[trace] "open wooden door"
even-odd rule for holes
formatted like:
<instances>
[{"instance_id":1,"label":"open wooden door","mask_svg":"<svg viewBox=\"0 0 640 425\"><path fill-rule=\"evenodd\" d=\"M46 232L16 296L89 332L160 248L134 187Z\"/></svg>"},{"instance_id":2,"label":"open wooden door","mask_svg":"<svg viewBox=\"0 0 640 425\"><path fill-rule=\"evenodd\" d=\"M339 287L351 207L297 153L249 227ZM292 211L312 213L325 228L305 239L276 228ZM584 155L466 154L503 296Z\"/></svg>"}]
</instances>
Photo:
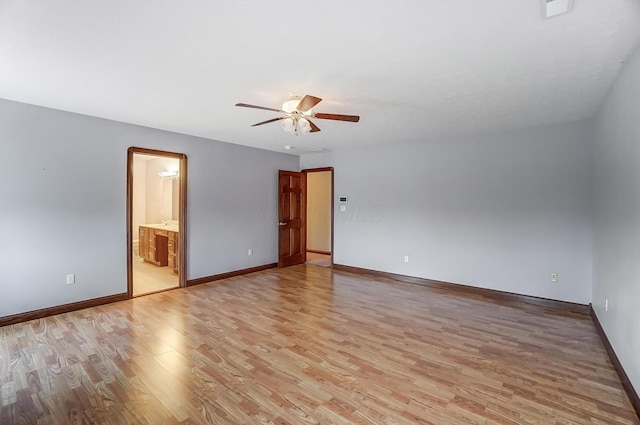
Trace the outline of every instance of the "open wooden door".
<instances>
[{"instance_id":1,"label":"open wooden door","mask_svg":"<svg viewBox=\"0 0 640 425\"><path fill-rule=\"evenodd\" d=\"M297 264L303 264L306 260L306 174L301 172L287 171L279 170L278 217L279 221L278 226L279 246L278 267L285 267Z\"/></svg>"}]
</instances>

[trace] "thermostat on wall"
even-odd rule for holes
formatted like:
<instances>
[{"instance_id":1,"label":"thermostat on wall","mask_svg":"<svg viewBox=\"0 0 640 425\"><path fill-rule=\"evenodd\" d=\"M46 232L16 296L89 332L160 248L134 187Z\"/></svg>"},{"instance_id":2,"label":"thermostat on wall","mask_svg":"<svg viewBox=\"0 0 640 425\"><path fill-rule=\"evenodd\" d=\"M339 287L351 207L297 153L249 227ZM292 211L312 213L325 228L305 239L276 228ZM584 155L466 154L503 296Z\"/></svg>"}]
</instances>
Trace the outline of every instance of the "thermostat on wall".
<instances>
[{"instance_id":1,"label":"thermostat on wall","mask_svg":"<svg viewBox=\"0 0 640 425\"><path fill-rule=\"evenodd\" d=\"M346 196L339 196L339 203L347 203L348 201L348 197Z\"/></svg>"}]
</instances>

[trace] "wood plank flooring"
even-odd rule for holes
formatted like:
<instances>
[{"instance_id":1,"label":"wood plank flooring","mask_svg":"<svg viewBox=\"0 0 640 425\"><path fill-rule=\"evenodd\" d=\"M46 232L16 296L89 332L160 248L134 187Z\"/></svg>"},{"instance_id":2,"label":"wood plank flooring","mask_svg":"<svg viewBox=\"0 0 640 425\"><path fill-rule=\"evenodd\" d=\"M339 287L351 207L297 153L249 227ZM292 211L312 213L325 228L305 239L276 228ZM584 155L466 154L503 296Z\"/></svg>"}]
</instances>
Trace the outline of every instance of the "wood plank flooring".
<instances>
[{"instance_id":1,"label":"wood plank flooring","mask_svg":"<svg viewBox=\"0 0 640 425\"><path fill-rule=\"evenodd\" d=\"M0 424L456 424L639 424L589 317L534 306L437 291L423 286L365 277L311 265L270 270L0 328Z\"/></svg>"}]
</instances>

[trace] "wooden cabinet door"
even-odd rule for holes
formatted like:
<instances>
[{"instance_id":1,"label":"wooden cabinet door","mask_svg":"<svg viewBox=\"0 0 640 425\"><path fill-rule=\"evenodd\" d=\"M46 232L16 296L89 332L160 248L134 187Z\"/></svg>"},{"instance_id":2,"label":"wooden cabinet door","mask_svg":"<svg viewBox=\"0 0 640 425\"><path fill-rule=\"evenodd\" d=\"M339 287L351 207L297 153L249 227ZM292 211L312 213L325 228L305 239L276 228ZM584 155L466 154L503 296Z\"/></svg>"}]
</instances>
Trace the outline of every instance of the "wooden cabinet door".
<instances>
[{"instance_id":1,"label":"wooden cabinet door","mask_svg":"<svg viewBox=\"0 0 640 425\"><path fill-rule=\"evenodd\" d=\"M162 231L156 230L155 233L155 258L154 258L156 265L164 267L168 265L168 236L166 231Z\"/></svg>"},{"instance_id":2,"label":"wooden cabinet door","mask_svg":"<svg viewBox=\"0 0 640 425\"><path fill-rule=\"evenodd\" d=\"M156 264L155 256L155 233L153 229L147 229L147 238L148 244L147 253L147 257L144 257L150 262Z\"/></svg>"},{"instance_id":3,"label":"wooden cabinet door","mask_svg":"<svg viewBox=\"0 0 640 425\"><path fill-rule=\"evenodd\" d=\"M139 227L139 256L144 259L148 258L148 237L147 235L148 229L147 229L143 227Z\"/></svg>"},{"instance_id":4,"label":"wooden cabinet door","mask_svg":"<svg viewBox=\"0 0 640 425\"><path fill-rule=\"evenodd\" d=\"M169 231L168 234L168 265L173 271L177 273L178 267L178 258L177 254L178 246L178 233Z\"/></svg>"}]
</instances>

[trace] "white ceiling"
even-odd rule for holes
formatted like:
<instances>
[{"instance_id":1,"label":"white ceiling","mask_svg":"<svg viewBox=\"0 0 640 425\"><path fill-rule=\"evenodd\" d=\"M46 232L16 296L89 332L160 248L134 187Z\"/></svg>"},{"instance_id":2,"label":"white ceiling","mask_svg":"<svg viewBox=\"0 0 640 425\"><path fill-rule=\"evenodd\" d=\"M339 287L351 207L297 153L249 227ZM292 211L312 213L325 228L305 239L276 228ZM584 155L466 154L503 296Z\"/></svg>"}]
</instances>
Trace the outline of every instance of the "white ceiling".
<instances>
[{"instance_id":1,"label":"white ceiling","mask_svg":"<svg viewBox=\"0 0 640 425\"><path fill-rule=\"evenodd\" d=\"M593 116L625 61L630 57L640 38L640 0L575 0L574 12L546 20L541 19L540 0L354 0L272 1L256 0L136 0L0 0L0 97L42 106L282 152L285 145L293 145L297 154L320 148L332 150L381 144L419 141L434 137L453 137L467 134L581 120ZM279 116L273 112L234 107L239 102L279 108L287 92L300 95L311 94L325 99L313 110L321 112L361 115L359 124L316 119L322 132L297 136L285 134L277 122L254 128L249 125Z\"/></svg>"}]
</instances>

